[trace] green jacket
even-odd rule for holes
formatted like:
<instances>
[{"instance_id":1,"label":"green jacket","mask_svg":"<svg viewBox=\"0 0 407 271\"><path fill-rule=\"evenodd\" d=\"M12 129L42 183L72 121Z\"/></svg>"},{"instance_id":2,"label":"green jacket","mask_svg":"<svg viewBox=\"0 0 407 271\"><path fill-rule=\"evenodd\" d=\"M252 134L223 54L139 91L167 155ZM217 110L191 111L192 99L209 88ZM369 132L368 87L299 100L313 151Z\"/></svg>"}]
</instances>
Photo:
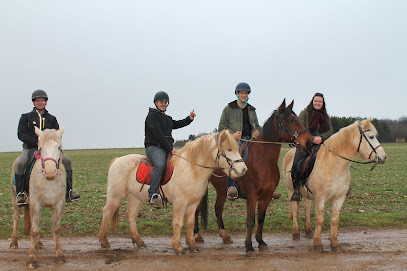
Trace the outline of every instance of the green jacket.
<instances>
[{"instance_id":1,"label":"green jacket","mask_svg":"<svg viewBox=\"0 0 407 271\"><path fill-rule=\"evenodd\" d=\"M301 111L299 115L299 118L302 124L303 124L305 128L309 130L309 116L308 111L304 109L304 110ZM328 130L324 133L323 133L318 136L321 136L323 140L325 140L329 138L333 133L333 128L330 119L329 120L329 126Z\"/></svg>"},{"instance_id":2,"label":"green jacket","mask_svg":"<svg viewBox=\"0 0 407 271\"><path fill-rule=\"evenodd\" d=\"M242 110L238 105L236 100L231 102L225 107L223 111L219 122L218 131L220 131L228 129L232 134L238 131L242 131L243 127L243 114ZM255 107L247 103L248 109L249 121L251 125L252 129L251 134L256 130L260 132L260 126L259 126Z\"/></svg>"}]
</instances>

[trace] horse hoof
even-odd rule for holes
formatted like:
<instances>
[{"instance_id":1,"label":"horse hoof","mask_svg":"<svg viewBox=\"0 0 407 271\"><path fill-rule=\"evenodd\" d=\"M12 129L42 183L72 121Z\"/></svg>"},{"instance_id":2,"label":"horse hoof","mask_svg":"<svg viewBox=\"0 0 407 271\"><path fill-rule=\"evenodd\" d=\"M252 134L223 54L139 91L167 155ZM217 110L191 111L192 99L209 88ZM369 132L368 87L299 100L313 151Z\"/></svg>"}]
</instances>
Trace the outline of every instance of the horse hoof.
<instances>
[{"instance_id":1,"label":"horse hoof","mask_svg":"<svg viewBox=\"0 0 407 271\"><path fill-rule=\"evenodd\" d=\"M300 234L293 234L292 239L295 240L300 240Z\"/></svg>"},{"instance_id":2,"label":"horse hoof","mask_svg":"<svg viewBox=\"0 0 407 271\"><path fill-rule=\"evenodd\" d=\"M58 256L55 258L55 262L59 264L64 263L65 263L66 260L64 256Z\"/></svg>"},{"instance_id":3,"label":"horse hoof","mask_svg":"<svg viewBox=\"0 0 407 271\"><path fill-rule=\"evenodd\" d=\"M314 246L314 251L319 252L323 252L323 250L322 246Z\"/></svg>"},{"instance_id":4,"label":"horse hoof","mask_svg":"<svg viewBox=\"0 0 407 271\"><path fill-rule=\"evenodd\" d=\"M185 255L186 254L184 250L180 250L182 251L176 251L176 254L179 255Z\"/></svg>"},{"instance_id":5,"label":"horse hoof","mask_svg":"<svg viewBox=\"0 0 407 271\"><path fill-rule=\"evenodd\" d=\"M10 249L18 249L18 242L16 241L12 241L14 242L10 243Z\"/></svg>"},{"instance_id":6,"label":"horse hoof","mask_svg":"<svg viewBox=\"0 0 407 271\"><path fill-rule=\"evenodd\" d=\"M331 247L332 252L341 252L341 247L339 246L337 247Z\"/></svg>"},{"instance_id":7,"label":"horse hoof","mask_svg":"<svg viewBox=\"0 0 407 271\"><path fill-rule=\"evenodd\" d=\"M198 236L195 238L195 242L198 243L204 243L204 240L202 236Z\"/></svg>"},{"instance_id":8,"label":"horse hoof","mask_svg":"<svg viewBox=\"0 0 407 271\"><path fill-rule=\"evenodd\" d=\"M308 231L307 233L306 231L305 237L308 239L313 239L313 232L312 231Z\"/></svg>"},{"instance_id":9,"label":"horse hoof","mask_svg":"<svg viewBox=\"0 0 407 271\"><path fill-rule=\"evenodd\" d=\"M132 242L134 246L136 243L137 247L143 248L147 247L144 242L145 241L140 240L142 241L137 241L134 239L132 239Z\"/></svg>"},{"instance_id":10,"label":"horse hoof","mask_svg":"<svg viewBox=\"0 0 407 271\"><path fill-rule=\"evenodd\" d=\"M246 256L249 257L254 257L256 253L255 253L254 249L250 250L246 250Z\"/></svg>"},{"instance_id":11,"label":"horse hoof","mask_svg":"<svg viewBox=\"0 0 407 271\"><path fill-rule=\"evenodd\" d=\"M40 241L36 243L35 248L38 249L43 249L44 247L43 243Z\"/></svg>"},{"instance_id":12,"label":"horse hoof","mask_svg":"<svg viewBox=\"0 0 407 271\"><path fill-rule=\"evenodd\" d=\"M110 245L108 241L101 241L100 244L102 248L110 248Z\"/></svg>"},{"instance_id":13,"label":"horse hoof","mask_svg":"<svg viewBox=\"0 0 407 271\"><path fill-rule=\"evenodd\" d=\"M29 264L27 265L28 269L34 269L38 267L37 261L32 261L27 263Z\"/></svg>"},{"instance_id":14,"label":"horse hoof","mask_svg":"<svg viewBox=\"0 0 407 271\"><path fill-rule=\"evenodd\" d=\"M226 237L228 238L223 238L223 243L226 244L232 244L233 242L232 238L230 237Z\"/></svg>"},{"instance_id":15,"label":"horse hoof","mask_svg":"<svg viewBox=\"0 0 407 271\"><path fill-rule=\"evenodd\" d=\"M258 247L260 252L261 251L268 251L269 249L267 244L262 244L264 245L259 245Z\"/></svg>"}]
</instances>

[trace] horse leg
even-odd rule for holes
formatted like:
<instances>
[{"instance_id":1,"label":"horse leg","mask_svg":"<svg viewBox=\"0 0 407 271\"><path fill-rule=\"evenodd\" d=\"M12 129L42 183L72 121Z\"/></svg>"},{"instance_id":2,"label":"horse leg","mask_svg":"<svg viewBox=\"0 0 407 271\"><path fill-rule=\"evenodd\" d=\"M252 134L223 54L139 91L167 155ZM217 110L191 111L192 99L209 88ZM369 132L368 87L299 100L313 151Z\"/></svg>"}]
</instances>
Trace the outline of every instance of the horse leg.
<instances>
[{"instance_id":1,"label":"horse leg","mask_svg":"<svg viewBox=\"0 0 407 271\"><path fill-rule=\"evenodd\" d=\"M300 234L298 224L298 220L299 212L300 202L296 201L290 201L291 214L293 221L293 230L292 239L295 240L299 240L300 238Z\"/></svg>"},{"instance_id":2,"label":"horse leg","mask_svg":"<svg viewBox=\"0 0 407 271\"><path fill-rule=\"evenodd\" d=\"M173 202L173 231L172 246L176 253L176 254L181 255L185 254L184 250L181 244L180 238L181 232L183 225L186 209L186 203L184 198L180 194L180 198L178 200Z\"/></svg>"},{"instance_id":3,"label":"horse leg","mask_svg":"<svg viewBox=\"0 0 407 271\"><path fill-rule=\"evenodd\" d=\"M109 221L112 219L113 215L118 209L122 201L122 198L118 199L117 198L109 197L111 195L108 195L108 198L105 206L103 209L103 215L100 232L99 233L99 241L101 245L102 248L109 248L110 246L107 236L107 229Z\"/></svg>"},{"instance_id":4,"label":"horse leg","mask_svg":"<svg viewBox=\"0 0 407 271\"><path fill-rule=\"evenodd\" d=\"M330 238L331 246L331 250L335 252L339 251L341 250L340 245L337 238L337 230L339 222L339 216L345 197L343 197L331 202L332 207L331 226Z\"/></svg>"},{"instance_id":5,"label":"horse leg","mask_svg":"<svg viewBox=\"0 0 407 271\"><path fill-rule=\"evenodd\" d=\"M316 219L315 224L316 224L314 238L314 250L317 251L321 251L323 250L322 243L321 239L322 225L324 221L324 204L325 204L324 200L316 198L315 201L315 215Z\"/></svg>"},{"instance_id":6,"label":"horse leg","mask_svg":"<svg viewBox=\"0 0 407 271\"><path fill-rule=\"evenodd\" d=\"M308 199L305 198L305 234L306 238L311 239L313 238L313 235L311 223L311 216L310 218L312 204L312 200Z\"/></svg>"},{"instance_id":7,"label":"horse leg","mask_svg":"<svg viewBox=\"0 0 407 271\"><path fill-rule=\"evenodd\" d=\"M220 188L215 186L216 190L216 196L217 194L215 205L215 212L217 220L217 224L219 229L219 234L222 238L224 244L231 244L234 242L233 241L229 234L226 232L223 221L223 214L224 206L226 199L227 192L226 189ZM226 188L226 184L225 182L225 186Z\"/></svg>"},{"instance_id":8,"label":"horse leg","mask_svg":"<svg viewBox=\"0 0 407 271\"><path fill-rule=\"evenodd\" d=\"M253 228L255 224L255 210L257 199L256 200L252 199L253 197L248 196L247 201L247 215L246 224L247 228L245 244L246 248L246 254L251 255L254 251L254 249L252 245L252 234Z\"/></svg>"},{"instance_id":9,"label":"horse leg","mask_svg":"<svg viewBox=\"0 0 407 271\"><path fill-rule=\"evenodd\" d=\"M57 263L61 263L65 262L65 258L62 252L60 238L61 225L60 224L64 202L60 202L58 205L53 208L53 235L55 243L55 249L56 255L55 260Z\"/></svg>"},{"instance_id":10,"label":"horse leg","mask_svg":"<svg viewBox=\"0 0 407 271\"><path fill-rule=\"evenodd\" d=\"M193 229L194 229L195 214L199 201L190 205L186 208L185 218L186 234L185 238L189 249L192 252L199 252L199 248L198 248L194 238L194 233Z\"/></svg>"},{"instance_id":11,"label":"horse leg","mask_svg":"<svg viewBox=\"0 0 407 271\"><path fill-rule=\"evenodd\" d=\"M260 251L264 251L268 250L268 246L264 241L262 237L262 232L265 219L266 213L267 208L271 200L271 197L266 199L258 201L258 221L257 228L255 236L257 242L258 242Z\"/></svg>"},{"instance_id":12,"label":"horse leg","mask_svg":"<svg viewBox=\"0 0 407 271\"><path fill-rule=\"evenodd\" d=\"M146 247L145 243L144 242L141 238L138 232L137 227L136 221L137 219L139 210L141 205L141 201L131 194L129 194L127 198L128 200L128 206L127 217L130 229L131 235L132 243L137 245L137 247Z\"/></svg>"},{"instance_id":13,"label":"horse leg","mask_svg":"<svg viewBox=\"0 0 407 271\"><path fill-rule=\"evenodd\" d=\"M16 205L15 201L16 203L15 197L17 196L13 196L13 227L12 236L11 234L12 241L10 244L10 248L13 249L17 249L18 247L18 233L17 231L19 223L20 217L20 208Z\"/></svg>"},{"instance_id":14,"label":"horse leg","mask_svg":"<svg viewBox=\"0 0 407 271\"><path fill-rule=\"evenodd\" d=\"M203 243L204 241L203 237L202 236L199 232L199 219L200 209L202 204L200 202L195 212L194 226L194 230L193 228L195 242L199 243Z\"/></svg>"},{"instance_id":15,"label":"horse leg","mask_svg":"<svg viewBox=\"0 0 407 271\"><path fill-rule=\"evenodd\" d=\"M31 204L30 209L30 213L31 221L32 225L30 233L30 246L28 252L28 269L32 269L37 267L37 261L35 253L36 253L36 246L37 242L39 239L39 222L41 210L40 204L36 201L35 204ZM33 201L31 199L30 203L35 201Z\"/></svg>"}]
</instances>

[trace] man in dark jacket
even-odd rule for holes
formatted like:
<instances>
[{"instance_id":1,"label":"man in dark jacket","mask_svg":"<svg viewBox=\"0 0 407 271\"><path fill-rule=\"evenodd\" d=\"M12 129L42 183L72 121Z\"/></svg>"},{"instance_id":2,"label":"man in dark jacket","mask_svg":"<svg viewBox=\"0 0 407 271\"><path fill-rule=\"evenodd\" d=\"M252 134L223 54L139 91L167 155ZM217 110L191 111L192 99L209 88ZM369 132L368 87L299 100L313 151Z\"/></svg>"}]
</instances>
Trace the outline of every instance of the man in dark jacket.
<instances>
[{"instance_id":1,"label":"man in dark jacket","mask_svg":"<svg viewBox=\"0 0 407 271\"><path fill-rule=\"evenodd\" d=\"M156 204L161 204L161 197L158 192L158 188L165 166L165 162L167 153L175 154L175 150L173 147L174 140L172 136L172 129L177 129L188 125L192 122L196 115L193 110L189 116L182 120L175 121L169 116L165 114L167 108L169 103L169 97L166 92L160 91L155 94L154 99L155 108L149 108L149 112L145 121L145 140L144 142L146 154L153 164L154 168L151 173L150 182L150 187L148 191L148 197L149 203Z\"/></svg>"},{"instance_id":2,"label":"man in dark jacket","mask_svg":"<svg viewBox=\"0 0 407 271\"><path fill-rule=\"evenodd\" d=\"M43 90L37 89L32 94L32 100L34 107L31 112L21 115L19 122L17 136L23 143L23 152L19 157L16 166L15 179L17 198L17 204L19 205L27 203L27 199L28 185L24 183L24 174L30 158L34 152L38 150L38 138L35 132L35 126L41 130L48 129L59 129L59 125L55 116L49 114L45 108L47 104L48 98L47 93ZM65 169L67 177L67 191L66 198L67 202L78 200L80 196L76 190L72 188L72 170L71 161L64 153L62 156L62 163Z\"/></svg>"}]
</instances>

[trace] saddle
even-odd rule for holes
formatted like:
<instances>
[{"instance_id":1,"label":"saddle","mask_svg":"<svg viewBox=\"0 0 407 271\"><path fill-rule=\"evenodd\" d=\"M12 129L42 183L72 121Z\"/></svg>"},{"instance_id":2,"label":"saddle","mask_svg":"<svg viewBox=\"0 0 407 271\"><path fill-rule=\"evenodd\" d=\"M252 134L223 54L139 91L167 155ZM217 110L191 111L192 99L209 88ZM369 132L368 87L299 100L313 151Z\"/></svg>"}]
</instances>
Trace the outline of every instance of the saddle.
<instances>
[{"instance_id":1,"label":"saddle","mask_svg":"<svg viewBox=\"0 0 407 271\"><path fill-rule=\"evenodd\" d=\"M302 185L305 185L306 182L313 169L314 165L315 165L316 157L320 147L320 145L317 145L312 148L311 154L306 157L302 160L301 160L297 166L299 170L298 177L301 182Z\"/></svg>"},{"instance_id":2,"label":"saddle","mask_svg":"<svg viewBox=\"0 0 407 271\"><path fill-rule=\"evenodd\" d=\"M146 184L150 184L150 180L151 172L154 166L153 165L151 161L148 157L144 157L141 161L136 174L136 178L139 183ZM167 154L165 166L165 168L163 172L162 177L160 181L160 185L164 185L169 182L172 176L173 172L173 165L171 161L172 156L171 154Z\"/></svg>"}]
</instances>

